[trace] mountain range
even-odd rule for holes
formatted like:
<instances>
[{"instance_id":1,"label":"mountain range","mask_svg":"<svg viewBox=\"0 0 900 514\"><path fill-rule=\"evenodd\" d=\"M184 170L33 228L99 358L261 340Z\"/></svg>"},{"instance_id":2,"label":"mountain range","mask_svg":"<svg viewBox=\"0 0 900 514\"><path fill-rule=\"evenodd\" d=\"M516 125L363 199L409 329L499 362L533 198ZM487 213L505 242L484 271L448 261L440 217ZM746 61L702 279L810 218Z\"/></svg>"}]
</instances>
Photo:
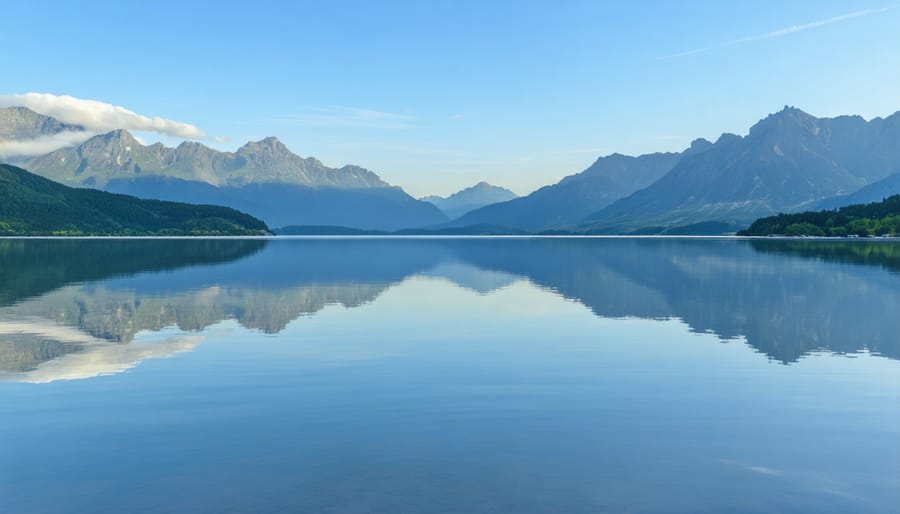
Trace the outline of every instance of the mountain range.
<instances>
[{"instance_id":1,"label":"mountain range","mask_svg":"<svg viewBox=\"0 0 900 514\"><path fill-rule=\"evenodd\" d=\"M890 177L900 171L900 113L867 121L857 115L818 119L796 108L786 107L754 125L746 137L725 133L714 143L698 138L682 153L656 153L633 157L615 154L599 158L589 169L517 199L477 209L450 223L455 226L479 224L499 225L532 231L564 229L574 232L609 233L672 233L674 228L707 225L716 228L746 226L758 217L815 208L825 202L835 207L896 194L900 180Z\"/></svg>"},{"instance_id":2,"label":"mountain range","mask_svg":"<svg viewBox=\"0 0 900 514\"><path fill-rule=\"evenodd\" d=\"M900 171L900 113L867 122L859 116L843 116L835 118L817 118L795 108L788 107L753 126L745 137L725 133L711 146L699 153L683 156L670 171L652 185L597 211L585 219L584 226L597 231L625 231L643 226L687 224L708 221L718 221L747 224L760 217L783 212L795 212L811 208L827 198L847 195Z\"/></svg>"},{"instance_id":3,"label":"mountain range","mask_svg":"<svg viewBox=\"0 0 900 514\"><path fill-rule=\"evenodd\" d=\"M69 185L92 187L147 198L197 202L229 206L262 218L270 227L301 226L342 226L356 229L390 231L409 229L449 230L490 227L491 232L645 233L694 233L731 231L764 216L875 201L900 192L900 113L868 121L856 115L821 119L790 106L755 123L746 136L724 133L714 142L699 138L683 151L632 156L613 154L601 157L585 170L519 198L509 191L484 182L445 198L431 196L418 200L358 165L331 169L315 159L296 156L274 137L248 143L234 152L219 152L195 142L185 142L174 148L143 144L123 129L96 136L77 145L18 162L36 173ZM68 126L21 108L0 109L0 133L20 137L77 133L80 127Z\"/></svg>"},{"instance_id":4,"label":"mountain range","mask_svg":"<svg viewBox=\"0 0 900 514\"><path fill-rule=\"evenodd\" d=\"M433 195L419 199L435 205L451 219L455 219L473 210L495 203L508 201L519 197L515 193L505 188L492 185L483 181L475 185L464 189L445 197Z\"/></svg>"},{"instance_id":5,"label":"mountain range","mask_svg":"<svg viewBox=\"0 0 900 514\"><path fill-rule=\"evenodd\" d=\"M68 147L28 160L25 165L34 172L68 185L103 188L111 179L138 179L148 176L160 176L207 183L214 186L241 186L253 183L281 183L317 187L357 188L390 187L373 172L356 166L347 166L337 169L327 167L315 158L303 158L291 153L276 137L269 137L257 142L248 142L235 152L220 152L196 142L186 141L173 148L157 143L145 147L126 130L117 130L88 139L78 147Z\"/></svg>"},{"instance_id":6,"label":"mountain range","mask_svg":"<svg viewBox=\"0 0 900 514\"><path fill-rule=\"evenodd\" d=\"M143 198L228 206L257 216L273 227L295 224L310 225L345 225L368 229L392 230L447 222L448 218L435 205L415 199L398 187L392 186L370 171L354 165L331 169L313 157L304 158L292 153L278 138L271 137L244 145L234 152L221 152L187 140L173 149L160 144L144 145L125 129L93 136L79 145L64 147L37 157L15 159L16 163L32 172L70 186L96 188ZM56 123L50 118L21 107L0 109L0 123L7 119L6 137L12 140L23 140L36 134L47 135L80 128Z\"/></svg>"},{"instance_id":7,"label":"mountain range","mask_svg":"<svg viewBox=\"0 0 900 514\"><path fill-rule=\"evenodd\" d=\"M594 211L653 183L671 169L683 155L701 151L711 143L698 139L689 149L682 153L656 153L635 157L617 154L602 157L581 173L566 177L556 184L543 187L527 196L477 209L450 223L451 227L483 224L503 226L522 230L535 231L569 227L577 224Z\"/></svg>"}]
</instances>

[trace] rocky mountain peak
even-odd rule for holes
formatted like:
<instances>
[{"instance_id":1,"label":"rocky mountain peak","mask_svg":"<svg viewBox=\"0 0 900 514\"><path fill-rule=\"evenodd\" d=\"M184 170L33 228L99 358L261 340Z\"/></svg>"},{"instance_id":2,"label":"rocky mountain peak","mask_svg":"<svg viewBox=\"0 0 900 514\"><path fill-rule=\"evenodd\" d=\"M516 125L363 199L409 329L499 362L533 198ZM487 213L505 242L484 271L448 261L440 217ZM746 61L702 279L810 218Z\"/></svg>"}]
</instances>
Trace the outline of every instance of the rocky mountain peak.
<instances>
[{"instance_id":1,"label":"rocky mountain peak","mask_svg":"<svg viewBox=\"0 0 900 514\"><path fill-rule=\"evenodd\" d=\"M196 141L184 141L177 146L175 150L179 155L212 155L218 153L218 152Z\"/></svg>"},{"instance_id":2,"label":"rocky mountain peak","mask_svg":"<svg viewBox=\"0 0 900 514\"><path fill-rule=\"evenodd\" d=\"M117 129L102 135L106 140L113 141L119 141L125 143L134 143L139 144L132 134L127 130L123 129Z\"/></svg>"},{"instance_id":3,"label":"rocky mountain peak","mask_svg":"<svg viewBox=\"0 0 900 514\"><path fill-rule=\"evenodd\" d=\"M259 141L253 142L248 142L237 150L238 155L249 154L288 155L292 155L289 149L277 138L273 136L269 136Z\"/></svg>"},{"instance_id":4,"label":"rocky mountain peak","mask_svg":"<svg viewBox=\"0 0 900 514\"><path fill-rule=\"evenodd\" d=\"M715 143L716 146L723 145L738 143L743 139L741 136L731 133L722 133Z\"/></svg>"},{"instance_id":5,"label":"rocky mountain peak","mask_svg":"<svg viewBox=\"0 0 900 514\"><path fill-rule=\"evenodd\" d=\"M493 185L485 181L481 181L474 185L456 192L446 198L448 199L469 197L487 195L498 195L505 198L510 199L518 196L503 187Z\"/></svg>"},{"instance_id":6,"label":"rocky mountain peak","mask_svg":"<svg viewBox=\"0 0 900 514\"><path fill-rule=\"evenodd\" d=\"M26 107L22 106L11 106L1 109L0 108L0 113L7 113L8 116L15 116L23 118L30 117L37 117L41 115L30 109Z\"/></svg>"},{"instance_id":7,"label":"rocky mountain peak","mask_svg":"<svg viewBox=\"0 0 900 514\"><path fill-rule=\"evenodd\" d=\"M42 136L51 135L66 131L83 131L85 127L62 123L54 118L40 114L26 107L18 106L0 108L0 139L15 140L33 139Z\"/></svg>"},{"instance_id":8,"label":"rocky mountain peak","mask_svg":"<svg viewBox=\"0 0 900 514\"><path fill-rule=\"evenodd\" d=\"M797 108L789 106L785 106L781 111L771 114L751 127L749 133L751 137L758 137L764 134L792 132L800 128L804 132L817 136L820 131L819 120L813 116Z\"/></svg>"},{"instance_id":9,"label":"rocky mountain peak","mask_svg":"<svg viewBox=\"0 0 900 514\"><path fill-rule=\"evenodd\" d=\"M708 140L704 138L697 138L691 142L689 149L691 153L696 153L704 151L709 148L713 146L713 143Z\"/></svg>"},{"instance_id":10,"label":"rocky mountain peak","mask_svg":"<svg viewBox=\"0 0 900 514\"><path fill-rule=\"evenodd\" d=\"M143 147L134 137L131 133L123 129L118 129L113 131L92 137L77 148L81 154L89 154L97 151L114 152Z\"/></svg>"}]
</instances>

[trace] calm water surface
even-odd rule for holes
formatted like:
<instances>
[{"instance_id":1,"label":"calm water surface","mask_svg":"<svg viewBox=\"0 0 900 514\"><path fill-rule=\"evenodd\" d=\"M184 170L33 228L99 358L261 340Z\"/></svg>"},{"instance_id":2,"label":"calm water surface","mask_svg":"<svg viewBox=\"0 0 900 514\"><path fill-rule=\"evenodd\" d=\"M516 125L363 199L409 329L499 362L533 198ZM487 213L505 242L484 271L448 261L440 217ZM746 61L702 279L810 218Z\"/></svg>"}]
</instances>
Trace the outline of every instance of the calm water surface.
<instances>
[{"instance_id":1,"label":"calm water surface","mask_svg":"<svg viewBox=\"0 0 900 514\"><path fill-rule=\"evenodd\" d=\"M900 243L885 242L762 241L675 239L292 239L280 240L0 240L0 513L306 513L899 512L900 489Z\"/></svg>"}]
</instances>

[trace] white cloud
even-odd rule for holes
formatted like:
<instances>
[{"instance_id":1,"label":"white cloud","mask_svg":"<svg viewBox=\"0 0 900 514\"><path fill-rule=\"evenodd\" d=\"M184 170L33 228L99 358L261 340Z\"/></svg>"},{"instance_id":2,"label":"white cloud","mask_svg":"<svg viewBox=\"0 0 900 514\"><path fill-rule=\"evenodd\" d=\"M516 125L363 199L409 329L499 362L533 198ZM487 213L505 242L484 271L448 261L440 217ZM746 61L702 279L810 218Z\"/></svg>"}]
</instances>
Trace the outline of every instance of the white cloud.
<instances>
[{"instance_id":1,"label":"white cloud","mask_svg":"<svg viewBox=\"0 0 900 514\"><path fill-rule=\"evenodd\" d=\"M194 125L158 117L153 118L138 114L125 108L100 101L76 98L71 96L29 92L24 94L0 95L0 107L23 106L41 114L53 117L64 123L80 125L90 132L100 133L120 129L154 132L172 137L190 139L203 139L204 133Z\"/></svg>"},{"instance_id":2,"label":"white cloud","mask_svg":"<svg viewBox=\"0 0 900 514\"><path fill-rule=\"evenodd\" d=\"M662 59L683 57L693 55L740 44L758 41L780 37L852 19L886 12L894 9L894 5L890 7L866 9L811 22L787 27L726 42L721 44L698 48L662 57Z\"/></svg>"},{"instance_id":3,"label":"white cloud","mask_svg":"<svg viewBox=\"0 0 900 514\"><path fill-rule=\"evenodd\" d=\"M167 358L183 352L192 352L205 338L201 335L175 335L161 341L141 343L118 344L94 337L75 328L58 325L54 322L35 318L27 318L14 321L0 320L0 335L9 334L17 334L58 341L67 344L80 344L82 350L40 363L36 368L28 371L0 373L0 382L48 383L60 380L76 380L124 372L137 366L144 360Z\"/></svg>"},{"instance_id":4,"label":"white cloud","mask_svg":"<svg viewBox=\"0 0 900 514\"><path fill-rule=\"evenodd\" d=\"M0 380L5 381L33 383L47 383L63 380L76 380L121 373L136 367L144 360L166 358L185 352L192 352L203 340L203 336L195 335L193 336L178 336L162 342L141 344L108 344L84 345L81 351L42 363L32 370L14 374L0 375Z\"/></svg>"},{"instance_id":5,"label":"white cloud","mask_svg":"<svg viewBox=\"0 0 900 514\"><path fill-rule=\"evenodd\" d=\"M65 131L57 134L45 136L41 136L37 138L28 140L0 140L0 157L25 156L31 156L42 155L69 146L77 145L85 141L97 133L82 131Z\"/></svg>"}]
</instances>

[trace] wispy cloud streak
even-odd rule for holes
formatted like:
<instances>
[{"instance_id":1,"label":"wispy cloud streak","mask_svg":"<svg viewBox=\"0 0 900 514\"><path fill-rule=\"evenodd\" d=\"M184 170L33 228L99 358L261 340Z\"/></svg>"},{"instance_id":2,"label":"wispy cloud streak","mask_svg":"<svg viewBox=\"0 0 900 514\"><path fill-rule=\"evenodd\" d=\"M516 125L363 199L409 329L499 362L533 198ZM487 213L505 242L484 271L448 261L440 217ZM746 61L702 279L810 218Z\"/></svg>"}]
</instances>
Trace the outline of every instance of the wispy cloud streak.
<instances>
[{"instance_id":1,"label":"wispy cloud streak","mask_svg":"<svg viewBox=\"0 0 900 514\"><path fill-rule=\"evenodd\" d=\"M683 57L703 53L714 50L741 44L776 38L841 22L852 19L886 12L895 8L897 6L890 6L888 7L866 9L803 24L795 25L760 34L750 36L715 45L690 50L662 57L661 59L666 59Z\"/></svg>"},{"instance_id":2,"label":"wispy cloud streak","mask_svg":"<svg viewBox=\"0 0 900 514\"><path fill-rule=\"evenodd\" d=\"M64 131L57 134L42 136L33 139L21 140L0 140L0 157L17 157L34 156L49 153L64 147L77 145L85 141L96 134L95 132L85 131Z\"/></svg>"}]
</instances>

